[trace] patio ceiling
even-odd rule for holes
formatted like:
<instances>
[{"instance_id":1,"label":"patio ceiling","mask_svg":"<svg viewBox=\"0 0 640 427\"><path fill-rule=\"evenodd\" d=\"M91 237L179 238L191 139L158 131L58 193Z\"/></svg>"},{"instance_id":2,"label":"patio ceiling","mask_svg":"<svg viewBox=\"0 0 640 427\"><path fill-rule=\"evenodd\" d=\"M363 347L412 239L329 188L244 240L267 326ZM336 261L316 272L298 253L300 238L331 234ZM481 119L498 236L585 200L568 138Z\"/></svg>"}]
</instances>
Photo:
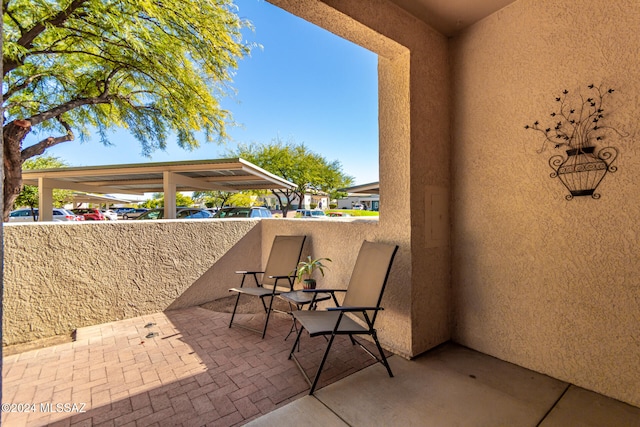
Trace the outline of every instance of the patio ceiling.
<instances>
[{"instance_id":1,"label":"patio ceiling","mask_svg":"<svg viewBox=\"0 0 640 427\"><path fill-rule=\"evenodd\" d=\"M33 170L23 170L23 184L39 187L40 207L52 206L52 192L54 188L101 194L125 194L142 195L146 193L162 192L165 196L165 218L175 218L175 192L204 190L235 191L269 189L292 189L296 185L261 168L241 158L153 163L111 165ZM52 209L44 209L40 221L52 221L46 214Z\"/></svg>"},{"instance_id":2,"label":"patio ceiling","mask_svg":"<svg viewBox=\"0 0 640 427\"><path fill-rule=\"evenodd\" d=\"M516 0L390 0L394 3L411 13L443 34L447 36L452 36L488 16L514 2Z\"/></svg>"}]
</instances>

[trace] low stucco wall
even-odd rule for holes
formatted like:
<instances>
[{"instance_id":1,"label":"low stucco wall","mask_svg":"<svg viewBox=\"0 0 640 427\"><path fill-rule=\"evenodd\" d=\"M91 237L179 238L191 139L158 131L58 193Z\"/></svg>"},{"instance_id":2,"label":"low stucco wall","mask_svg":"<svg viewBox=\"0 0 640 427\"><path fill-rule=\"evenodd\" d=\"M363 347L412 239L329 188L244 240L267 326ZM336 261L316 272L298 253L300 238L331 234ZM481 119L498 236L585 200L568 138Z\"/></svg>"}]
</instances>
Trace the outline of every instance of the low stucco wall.
<instances>
[{"instance_id":1,"label":"low stucco wall","mask_svg":"<svg viewBox=\"0 0 640 427\"><path fill-rule=\"evenodd\" d=\"M5 224L4 232L3 346L71 332L77 328L170 309L196 305L229 295L227 289L236 285L234 272L240 264L247 268L259 268L262 248L259 220L243 220L153 221L128 221L75 224L56 223L40 224Z\"/></svg>"},{"instance_id":2,"label":"low stucco wall","mask_svg":"<svg viewBox=\"0 0 640 427\"><path fill-rule=\"evenodd\" d=\"M165 310L193 306L228 296L228 288L239 284L235 270L260 269L265 264L275 235L307 235L303 256L328 257L332 259L325 277L318 277L319 287L346 288L361 244L364 240L381 241L399 245L383 302L384 309L377 322L381 342L385 347L402 356L411 357L411 261L409 240L402 228L389 218L386 227L384 220L325 220L279 219L267 220L129 221L76 224L53 223L41 224L11 224L5 227L5 266L3 334L3 345L10 345L71 332L77 328Z\"/></svg>"}]
</instances>

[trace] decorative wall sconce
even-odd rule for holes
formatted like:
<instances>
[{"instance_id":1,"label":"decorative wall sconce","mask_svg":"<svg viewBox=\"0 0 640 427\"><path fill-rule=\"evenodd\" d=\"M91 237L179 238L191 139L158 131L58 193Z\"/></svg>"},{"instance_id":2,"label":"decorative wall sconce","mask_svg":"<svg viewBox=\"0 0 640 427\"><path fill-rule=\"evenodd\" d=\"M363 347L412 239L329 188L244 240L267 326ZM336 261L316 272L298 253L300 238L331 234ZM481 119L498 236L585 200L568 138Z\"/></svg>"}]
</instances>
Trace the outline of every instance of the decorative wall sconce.
<instances>
[{"instance_id":1,"label":"decorative wall sconce","mask_svg":"<svg viewBox=\"0 0 640 427\"><path fill-rule=\"evenodd\" d=\"M595 199L599 199L601 194L594 192L608 171L614 173L618 168L612 165L618 154L618 150L613 147L606 147L599 150L597 154L594 154L595 146L585 146L587 147L566 150L566 158L561 155L554 155L549 160L549 164L554 171L550 176L553 178L557 177L570 192L565 198L570 201L574 196L590 196Z\"/></svg>"},{"instance_id":2,"label":"decorative wall sconce","mask_svg":"<svg viewBox=\"0 0 640 427\"><path fill-rule=\"evenodd\" d=\"M612 165L619 153L615 147L609 146L596 150L597 141L603 141L608 133L614 133L621 137L625 136L616 129L604 124L605 117L603 105L604 99L613 93L614 89L603 90L592 84L587 86L592 95L586 99L581 93L568 100L569 91L565 89L555 100L558 104L558 109L549 114L554 122L552 126L543 128L537 120L531 125L526 125L524 129L530 129L540 132L545 136L538 153L542 153L551 144L556 149L566 149L566 155L557 154L550 157L549 164L553 171L550 178L558 178L570 193L565 197L568 201L578 196L590 196L595 199L600 199L600 194L596 193L596 189L608 172L614 173L618 168ZM571 106L569 101L573 101L575 106Z\"/></svg>"}]
</instances>

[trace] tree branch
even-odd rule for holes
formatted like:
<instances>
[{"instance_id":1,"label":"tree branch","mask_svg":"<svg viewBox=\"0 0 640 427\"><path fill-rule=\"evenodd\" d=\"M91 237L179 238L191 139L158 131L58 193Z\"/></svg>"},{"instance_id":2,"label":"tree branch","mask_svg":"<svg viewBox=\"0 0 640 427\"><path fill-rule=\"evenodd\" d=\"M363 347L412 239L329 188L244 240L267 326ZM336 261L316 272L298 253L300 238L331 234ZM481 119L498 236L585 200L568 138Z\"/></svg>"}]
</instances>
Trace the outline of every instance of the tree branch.
<instances>
[{"instance_id":1,"label":"tree branch","mask_svg":"<svg viewBox=\"0 0 640 427\"><path fill-rule=\"evenodd\" d=\"M70 141L74 139L74 135L70 126L70 125L59 116L56 117L59 122L67 131L65 135L57 137L49 137L33 145L26 148L21 151L21 158L23 162L28 159L35 156L43 154L45 150L51 147L64 142Z\"/></svg>"},{"instance_id":2,"label":"tree branch","mask_svg":"<svg viewBox=\"0 0 640 427\"><path fill-rule=\"evenodd\" d=\"M36 74L31 76L21 83L13 87L9 87L7 91L3 96L3 103L7 101L11 96L23 89L27 87L32 83L41 79L46 75L42 73L40 74Z\"/></svg>"},{"instance_id":3,"label":"tree branch","mask_svg":"<svg viewBox=\"0 0 640 427\"><path fill-rule=\"evenodd\" d=\"M78 98L59 105L51 109L33 116L28 119L32 126L34 126L52 118L57 117L60 121L59 116L73 109L86 105L106 104L119 97L116 95L108 95L108 80L105 80L105 87L103 92L99 96L87 98ZM117 70L112 71L107 79L110 79Z\"/></svg>"},{"instance_id":4,"label":"tree branch","mask_svg":"<svg viewBox=\"0 0 640 427\"><path fill-rule=\"evenodd\" d=\"M4 12L11 20L16 26L19 30L21 34L23 34L25 30L20 23L11 12L7 10L8 2L2 2L7 4L3 5L3 10Z\"/></svg>"},{"instance_id":5,"label":"tree branch","mask_svg":"<svg viewBox=\"0 0 640 427\"><path fill-rule=\"evenodd\" d=\"M79 8L89 0L73 0L66 9L62 10L52 17L51 18L38 23L29 30L23 33L17 41L17 44L29 50L33 45L33 41L49 26L59 27ZM3 60L3 75L5 75L22 64L22 60Z\"/></svg>"}]
</instances>

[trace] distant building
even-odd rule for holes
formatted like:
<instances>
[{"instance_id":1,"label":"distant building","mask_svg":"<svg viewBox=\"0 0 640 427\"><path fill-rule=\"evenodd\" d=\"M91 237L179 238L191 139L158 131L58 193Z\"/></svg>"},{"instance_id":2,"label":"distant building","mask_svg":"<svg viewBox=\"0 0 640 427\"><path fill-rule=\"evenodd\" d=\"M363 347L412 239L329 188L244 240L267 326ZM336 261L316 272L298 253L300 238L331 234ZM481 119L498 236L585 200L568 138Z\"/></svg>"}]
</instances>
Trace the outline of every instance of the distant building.
<instances>
[{"instance_id":1,"label":"distant building","mask_svg":"<svg viewBox=\"0 0 640 427\"><path fill-rule=\"evenodd\" d=\"M366 184L340 189L348 193L347 197L337 200L337 209L350 209L359 208L360 204L364 209L374 211L379 211L379 182L372 183Z\"/></svg>"},{"instance_id":2,"label":"distant building","mask_svg":"<svg viewBox=\"0 0 640 427\"><path fill-rule=\"evenodd\" d=\"M290 209L294 211L297 209L318 209L325 210L329 208L329 196L323 193L314 194L308 193L304 195L302 202L296 196L292 201ZM265 195L259 198L264 201L265 205L276 210L281 210L278 199L274 194ZM287 198L283 195L281 197L284 202Z\"/></svg>"}]
</instances>

